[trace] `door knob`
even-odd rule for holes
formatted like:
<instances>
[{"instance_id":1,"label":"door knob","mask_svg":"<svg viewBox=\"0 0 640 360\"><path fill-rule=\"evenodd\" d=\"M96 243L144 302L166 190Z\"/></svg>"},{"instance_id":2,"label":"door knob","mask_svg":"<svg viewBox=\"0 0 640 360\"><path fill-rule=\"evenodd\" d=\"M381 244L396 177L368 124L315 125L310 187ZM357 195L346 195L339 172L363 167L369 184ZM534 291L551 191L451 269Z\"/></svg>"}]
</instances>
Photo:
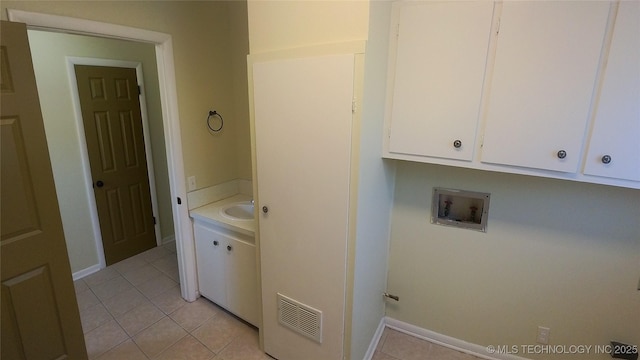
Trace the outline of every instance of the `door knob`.
<instances>
[{"instance_id":1,"label":"door knob","mask_svg":"<svg viewBox=\"0 0 640 360\"><path fill-rule=\"evenodd\" d=\"M264 214L268 213L269 210L267 206L263 206L262 209L263 213L266 213Z\"/></svg>"},{"instance_id":2,"label":"door knob","mask_svg":"<svg viewBox=\"0 0 640 360\"><path fill-rule=\"evenodd\" d=\"M96 186L99 188L103 187L104 186L104 182L100 180L99 180L96 182Z\"/></svg>"}]
</instances>

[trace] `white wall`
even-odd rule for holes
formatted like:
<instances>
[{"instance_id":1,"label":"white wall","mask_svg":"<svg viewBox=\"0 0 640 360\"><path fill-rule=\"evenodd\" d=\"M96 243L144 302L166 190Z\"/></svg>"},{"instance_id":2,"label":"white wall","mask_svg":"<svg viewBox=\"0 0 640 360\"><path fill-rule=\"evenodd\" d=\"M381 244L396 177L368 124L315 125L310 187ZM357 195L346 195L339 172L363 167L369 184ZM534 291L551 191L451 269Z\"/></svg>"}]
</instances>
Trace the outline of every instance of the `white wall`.
<instances>
[{"instance_id":1,"label":"white wall","mask_svg":"<svg viewBox=\"0 0 640 360\"><path fill-rule=\"evenodd\" d=\"M588 345L607 344L611 339L640 345L640 293L637 289L640 275L640 191L606 186L398 161L392 223L388 288L400 297L400 303L386 307L388 316L449 336L482 345L510 345L535 344L537 326L551 327L550 343L563 345L580 344ZM434 186L491 193L487 233L430 224L431 191ZM518 354L529 358L570 359L569 355L549 356Z\"/></svg>"},{"instance_id":2,"label":"white wall","mask_svg":"<svg viewBox=\"0 0 640 360\"><path fill-rule=\"evenodd\" d=\"M385 301L381 294L386 291L387 279L389 247L390 218L394 186L394 163L381 160L385 100L386 92L386 72L388 40L387 30L389 25L391 3L387 1L375 1L370 3L369 32L365 60L364 89L360 135L360 153L357 226L356 233L352 323L351 346L350 359L363 359L381 319L385 313Z\"/></svg>"},{"instance_id":3,"label":"white wall","mask_svg":"<svg viewBox=\"0 0 640 360\"><path fill-rule=\"evenodd\" d=\"M86 57L135 61L141 62L143 67L147 111L149 123L151 146L153 155L159 214L155 214L159 219L161 227L161 237L170 237L174 233L171 209L164 139L154 45L107 39L103 39L67 34L29 30L29 38L47 138L67 245L72 271L76 272L87 268L98 263L96 243L89 215L89 200L91 185L85 182L80 153L84 145L79 138L77 120L74 112L66 56Z\"/></svg>"}]
</instances>

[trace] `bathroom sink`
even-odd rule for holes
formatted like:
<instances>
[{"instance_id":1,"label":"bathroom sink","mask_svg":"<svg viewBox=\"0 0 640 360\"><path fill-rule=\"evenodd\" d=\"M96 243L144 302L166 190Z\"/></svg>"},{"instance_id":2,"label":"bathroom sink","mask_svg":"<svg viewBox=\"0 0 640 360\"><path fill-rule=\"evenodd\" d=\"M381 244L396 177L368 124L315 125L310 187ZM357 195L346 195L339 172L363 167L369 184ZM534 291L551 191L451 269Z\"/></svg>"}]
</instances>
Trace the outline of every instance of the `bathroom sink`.
<instances>
[{"instance_id":1,"label":"bathroom sink","mask_svg":"<svg viewBox=\"0 0 640 360\"><path fill-rule=\"evenodd\" d=\"M249 201L242 202L238 202L230 204L223 206L220 210L221 215L227 218L234 220L253 220L254 216L254 205Z\"/></svg>"}]
</instances>

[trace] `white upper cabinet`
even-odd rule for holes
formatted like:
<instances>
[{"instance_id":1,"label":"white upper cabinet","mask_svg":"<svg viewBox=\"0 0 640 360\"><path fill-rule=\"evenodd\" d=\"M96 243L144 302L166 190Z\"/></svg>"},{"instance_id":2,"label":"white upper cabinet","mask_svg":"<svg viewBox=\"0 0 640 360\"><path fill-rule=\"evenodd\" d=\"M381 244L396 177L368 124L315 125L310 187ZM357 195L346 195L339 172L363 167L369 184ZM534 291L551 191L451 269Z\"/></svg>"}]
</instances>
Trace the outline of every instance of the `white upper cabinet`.
<instances>
[{"instance_id":1,"label":"white upper cabinet","mask_svg":"<svg viewBox=\"0 0 640 360\"><path fill-rule=\"evenodd\" d=\"M609 54L602 83L601 93L597 104L595 120L593 126L584 168L584 174L622 179L640 181L640 2L624 1L619 5Z\"/></svg>"},{"instance_id":2,"label":"white upper cabinet","mask_svg":"<svg viewBox=\"0 0 640 360\"><path fill-rule=\"evenodd\" d=\"M591 105L609 13L610 4L606 2L564 1L527 1L523 2L504 2L501 15L493 75L490 90L481 161L488 163L575 173L581 160L581 152L590 112Z\"/></svg>"},{"instance_id":3,"label":"white upper cabinet","mask_svg":"<svg viewBox=\"0 0 640 360\"><path fill-rule=\"evenodd\" d=\"M398 3L394 5L395 16L394 23L397 40L396 52L391 51L390 63L396 62L390 67L390 82L394 83L390 89L392 98L390 128L387 148L390 153L415 155L471 161L473 156L491 28L494 4L490 2L480 1L476 2L414 2Z\"/></svg>"}]
</instances>

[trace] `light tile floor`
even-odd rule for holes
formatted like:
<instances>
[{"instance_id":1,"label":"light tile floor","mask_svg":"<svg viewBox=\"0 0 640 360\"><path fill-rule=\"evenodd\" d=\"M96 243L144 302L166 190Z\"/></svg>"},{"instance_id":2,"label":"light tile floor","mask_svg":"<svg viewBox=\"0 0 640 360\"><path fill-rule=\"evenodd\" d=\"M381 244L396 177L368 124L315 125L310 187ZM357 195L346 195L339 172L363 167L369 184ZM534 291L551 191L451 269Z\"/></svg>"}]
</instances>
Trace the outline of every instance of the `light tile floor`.
<instances>
[{"instance_id":1,"label":"light tile floor","mask_svg":"<svg viewBox=\"0 0 640 360\"><path fill-rule=\"evenodd\" d=\"M480 358L464 353L450 349L445 347L389 328L385 328L378 344L372 360L480 360Z\"/></svg>"},{"instance_id":2,"label":"light tile floor","mask_svg":"<svg viewBox=\"0 0 640 360\"><path fill-rule=\"evenodd\" d=\"M181 298L175 245L169 244L150 250L115 264L75 282L76 291L89 359L108 360L145 360L149 359L172 360L268 360L273 359L259 349L257 329L236 318L205 298L189 303ZM372 360L478 360L474 356L451 350L392 329L386 328L381 337Z\"/></svg>"},{"instance_id":3,"label":"light tile floor","mask_svg":"<svg viewBox=\"0 0 640 360\"><path fill-rule=\"evenodd\" d=\"M160 359L165 360L250 360L273 359L259 350L257 329L239 320L205 298L189 303L183 300L180 294L177 261L174 243L152 249L99 271L75 282L76 291L89 359L116 360Z\"/></svg>"}]
</instances>

